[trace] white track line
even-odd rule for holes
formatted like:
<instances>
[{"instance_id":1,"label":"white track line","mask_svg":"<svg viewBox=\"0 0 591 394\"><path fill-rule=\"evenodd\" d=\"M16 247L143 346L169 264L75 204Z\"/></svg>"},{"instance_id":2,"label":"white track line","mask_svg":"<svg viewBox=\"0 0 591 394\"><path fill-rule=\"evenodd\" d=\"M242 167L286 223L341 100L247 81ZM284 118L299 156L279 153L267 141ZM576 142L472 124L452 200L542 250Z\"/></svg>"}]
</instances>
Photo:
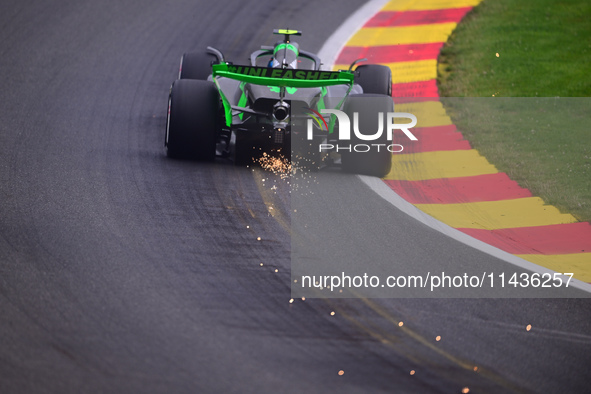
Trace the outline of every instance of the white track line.
<instances>
[{"instance_id":1,"label":"white track line","mask_svg":"<svg viewBox=\"0 0 591 394\"><path fill-rule=\"evenodd\" d=\"M329 38L324 44L317 55L322 59L324 68L330 70L334 64L337 56L341 50L353 35L373 16L391 0L370 0L347 19L341 25Z\"/></svg>"},{"instance_id":2,"label":"white track line","mask_svg":"<svg viewBox=\"0 0 591 394\"><path fill-rule=\"evenodd\" d=\"M375 192L398 209L420 222L434 229L451 238L510 264L529 271L540 273L554 273L554 271L530 262L472 237L436 219L420 210L402 198L389 187L380 178L365 176L358 176L360 180L371 188ZM354 34L390 0L371 0L348 18L328 39L318 53L319 57L327 63L323 63L326 69L331 69L340 51ZM591 293L591 284L572 278L569 286Z\"/></svg>"}]
</instances>

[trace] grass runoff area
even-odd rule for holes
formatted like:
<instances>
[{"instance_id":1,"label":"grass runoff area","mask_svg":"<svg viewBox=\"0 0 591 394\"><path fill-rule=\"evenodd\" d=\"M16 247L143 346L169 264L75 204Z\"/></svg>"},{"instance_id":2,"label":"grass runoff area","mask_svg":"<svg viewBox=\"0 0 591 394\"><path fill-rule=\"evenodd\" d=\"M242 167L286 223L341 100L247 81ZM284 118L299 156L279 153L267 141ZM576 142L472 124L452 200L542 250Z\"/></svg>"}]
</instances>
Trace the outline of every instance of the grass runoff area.
<instances>
[{"instance_id":1,"label":"grass runoff area","mask_svg":"<svg viewBox=\"0 0 591 394\"><path fill-rule=\"evenodd\" d=\"M501 171L508 173L510 177L550 204L582 221L591 221L591 96L591 1L571 0L485 0L467 15L454 32L440 55L438 82L441 96L462 98L442 100L454 122L473 146Z\"/></svg>"}]
</instances>

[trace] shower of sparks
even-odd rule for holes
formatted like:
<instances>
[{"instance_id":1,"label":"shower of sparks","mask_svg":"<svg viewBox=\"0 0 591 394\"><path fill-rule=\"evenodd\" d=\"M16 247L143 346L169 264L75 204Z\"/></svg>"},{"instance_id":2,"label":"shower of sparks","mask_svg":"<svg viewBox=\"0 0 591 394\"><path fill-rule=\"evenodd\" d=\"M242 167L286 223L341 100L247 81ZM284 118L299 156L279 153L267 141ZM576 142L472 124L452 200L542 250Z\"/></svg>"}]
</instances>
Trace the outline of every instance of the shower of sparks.
<instances>
[{"instance_id":1,"label":"shower of sparks","mask_svg":"<svg viewBox=\"0 0 591 394\"><path fill-rule=\"evenodd\" d=\"M269 171L276 175L279 175L281 179L286 179L290 176L292 169L292 165L289 159L280 154L276 155L270 155L265 152L262 157L258 159L258 163L264 170Z\"/></svg>"},{"instance_id":2,"label":"shower of sparks","mask_svg":"<svg viewBox=\"0 0 591 394\"><path fill-rule=\"evenodd\" d=\"M292 187L289 193L296 191L305 195L314 193L309 190L310 184L318 182L311 172L309 160L298 156L288 155L287 157L281 154L281 150L277 150L270 153L263 152L260 158L254 160L262 169L275 175L279 179L275 179L271 176L265 178L261 178L262 185L270 188L276 194L279 188L276 181L283 181Z\"/></svg>"},{"instance_id":3,"label":"shower of sparks","mask_svg":"<svg viewBox=\"0 0 591 394\"><path fill-rule=\"evenodd\" d=\"M291 179L291 189L290 193L295 192L301 193L302 195L315 194L309 187L313 184L319 184L313 172L321 166L309 158L305 155L301 156L294 154L292 156Z\"/></svg>"}]
</instances>

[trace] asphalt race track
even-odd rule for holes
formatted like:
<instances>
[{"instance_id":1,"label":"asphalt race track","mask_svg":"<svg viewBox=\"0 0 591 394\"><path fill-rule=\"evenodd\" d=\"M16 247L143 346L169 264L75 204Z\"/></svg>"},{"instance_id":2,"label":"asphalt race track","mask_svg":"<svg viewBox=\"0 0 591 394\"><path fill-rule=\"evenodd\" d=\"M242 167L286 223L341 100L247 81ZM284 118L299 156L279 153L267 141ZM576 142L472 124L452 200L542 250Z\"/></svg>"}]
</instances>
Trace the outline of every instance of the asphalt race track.
<instances>
[{"instance_id":1,"label":"asphalt race track","mask_svg":"<svg viewBox=\"0 0 591 394\"><path fill-rule=\"evenodd\" d=\"M270 174L237 167L223 160L207 165L166 159L163 145L167 94L183 52L209 45L222 49L227 58L245 61L251 50L273 43L272 28L288 27L304 30L300 47L315 51L358 5L355 1L297 2L253 1L59 1L26 0L0 6L0 120L0 393L163 392L254 392L409 392L460 393L466 386L472 392L589 392L588 367L591 363L591 302L587 299L451 299L309 299L290 302L290 190ZM387 259L395 251L406 259L485 267L505 264L446 237L396 211L354 176L334 174L349 183L351 192L338 194L328 207L336 215L340 206L355 204L382 212L365 234L391 234L391 240L375 257ZM271 193L261 179L277 180L278 191ZM422 243L409 246L409 234Z\"/></svg>"}]
</instances>

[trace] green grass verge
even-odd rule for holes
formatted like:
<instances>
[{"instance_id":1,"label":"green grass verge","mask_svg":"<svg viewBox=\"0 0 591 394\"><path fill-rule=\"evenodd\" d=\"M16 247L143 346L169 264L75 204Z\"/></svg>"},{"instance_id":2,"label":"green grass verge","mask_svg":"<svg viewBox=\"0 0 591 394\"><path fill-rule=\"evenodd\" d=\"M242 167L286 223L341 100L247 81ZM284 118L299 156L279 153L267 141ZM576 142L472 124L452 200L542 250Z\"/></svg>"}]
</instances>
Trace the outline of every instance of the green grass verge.
<instances>
[{"instance_id":1,"label":"green grass verge","mask_svg":"<svg viewBox=\"0 0 591 394\"><path fill-rule=\"evenodd\" d=\"M440 55L438 83L441 95L449 97L487 97L491 99L476 99L448 100L444 102L454 122L474 147L499 169L549 203L583 221L591 221L591 97L591 2L575 0L485 0L460 23ZM516 97L562 97L559 99L520 99Z\"/></svg>"}]
</instances>

